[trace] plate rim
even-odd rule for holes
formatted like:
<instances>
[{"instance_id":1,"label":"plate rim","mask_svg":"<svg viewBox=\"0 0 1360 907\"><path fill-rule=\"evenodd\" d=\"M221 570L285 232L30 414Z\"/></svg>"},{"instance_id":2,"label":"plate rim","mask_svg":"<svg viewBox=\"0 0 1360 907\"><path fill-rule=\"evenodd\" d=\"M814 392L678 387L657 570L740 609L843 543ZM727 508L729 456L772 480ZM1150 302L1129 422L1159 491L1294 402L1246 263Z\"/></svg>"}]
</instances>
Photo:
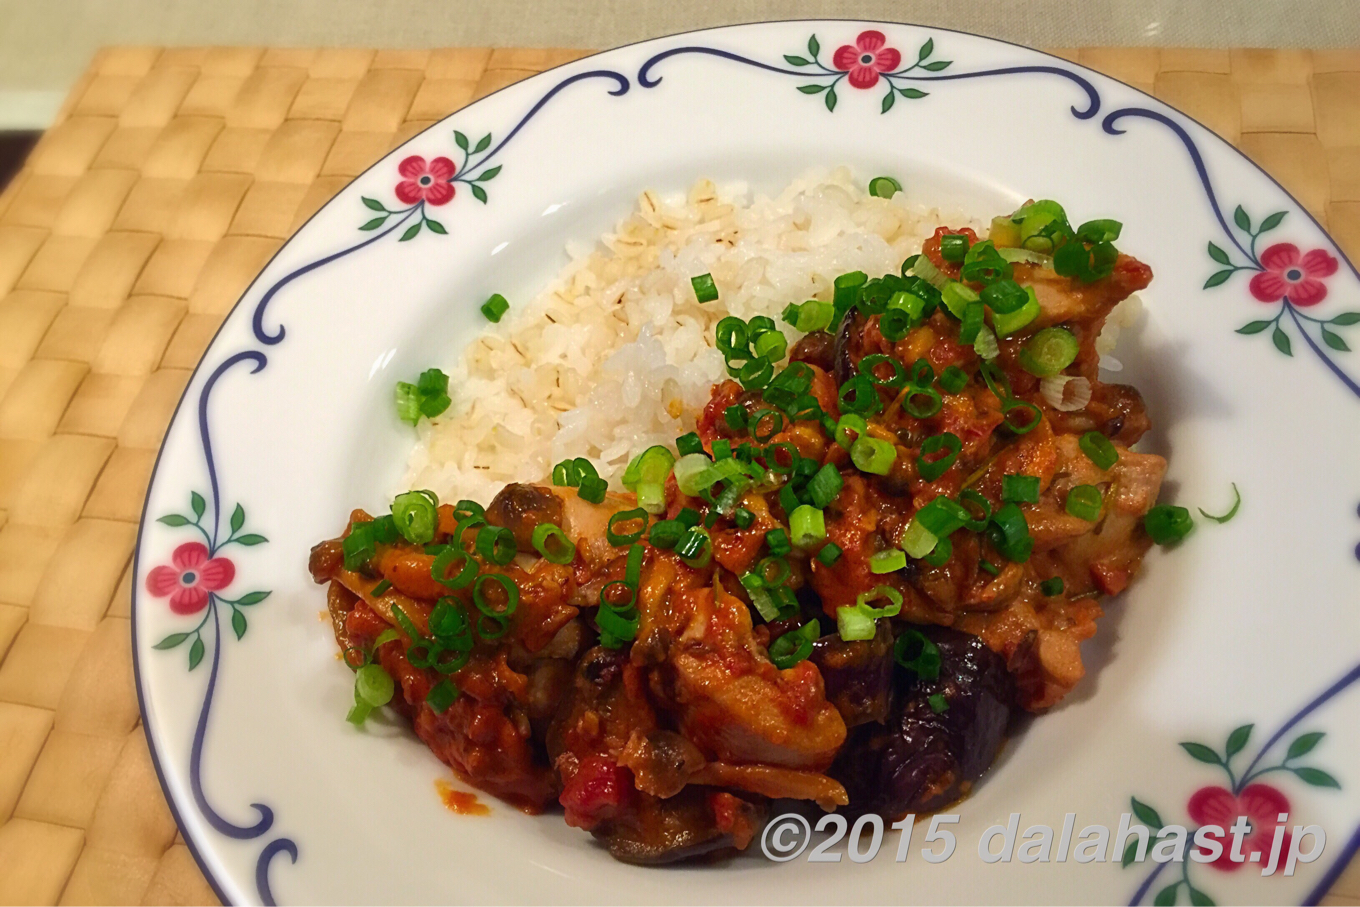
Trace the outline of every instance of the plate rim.
<instances>
[{"instance_id":1,"label":"plate rim","mask_svg":"<svg viewBox=\"0 0 1360 907\"><path fill-rule=\"evenodd\" d=\"M146 703L145 679L142 671L138 643L139 587L135 580L140 571L143 537L149 518L151 497L168 443L169 432L179 418L195 381L226 328L272 264L321 216L389 157L460 115L511 88L582 63L637 46L689 36L800 23L850 24L901 27L961 35L994 44L1013 47L1108 80L1167 108L1201 128L1218 144L1235 154L1269 182L1302 213L1335 250L1341 261L1359 281L1360 269L1310 210L1271 173L1196 117L1126 81L1041 48L970 31L921 22L853 17L790 17L686 29L605 48L559 64L499 88L437 120L389 150L363 170L351 177L332 197L293 231L262 265L226 313L192 370L165 427L148 480L138 521L131 566L130 625L133 673L140 721L160 790L185 844L208 885L224 905L234 903L211 870L202 851L212 848L196 841L181 814L181 809L167 780ZM1326 869L1301 903L1317 904L1360 851L1360 825L1356 826L1334 862Z\"/></svg>"}]
</instances>

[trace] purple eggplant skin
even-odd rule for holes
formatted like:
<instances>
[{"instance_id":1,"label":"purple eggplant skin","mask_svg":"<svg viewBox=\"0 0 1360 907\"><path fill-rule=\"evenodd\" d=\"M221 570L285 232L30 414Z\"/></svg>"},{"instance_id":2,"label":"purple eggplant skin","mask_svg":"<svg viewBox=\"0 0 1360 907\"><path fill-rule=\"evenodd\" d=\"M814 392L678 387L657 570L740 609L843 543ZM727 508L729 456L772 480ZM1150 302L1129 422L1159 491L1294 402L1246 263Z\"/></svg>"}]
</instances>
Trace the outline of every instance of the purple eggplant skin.
<instances>
[{"instance_id":1,"label":"purple eggplant skin","mask_svg":"<svg viewBox=\"0 0 1360 907\"><path fill-rule=\"evenodd\" d=\"M867 321L857 308L851 308L844 315L836 332L835 341L832 348L832 374L838 386L843 384L855 374L855 368L852 354L858 347Z\"/></svg>"},{"instance_id":2,"label":"purple eggplant skin","mask_svg":"<svg viewBox=\"0 0 1360 907\"><path fill-rule=\"evenodd\" d=\"M842 810L855 815L870 812L897 819L909 813L935 812L963 797L992 763L1002 747L1015 703L1015 686L1003 660L977 637L946 628L919 628L938 648L942 659L938 678L920 681L900 667L895 670L896 702L886 724L864 724L853 729L829 774L845 785L851 802ZM932 696L942 696L948 707L937 713L929 701Z\"/></svg>"},{"instance_id":3,"label":"purple eggplant skin","mask_svg":"<svg viewBox=\"0 0 1360 907\"><path fill-rule=\"evenodd\" d=\"M892 631L888 621L880 621L875 639L850 642L844 641L835 633L821 637L814 645L810 660L819 668L824 684L826 697L840 712L848 729L870 722L881 723L888 719L892 703L894 666Z\"/></svg>"}]
</instances>

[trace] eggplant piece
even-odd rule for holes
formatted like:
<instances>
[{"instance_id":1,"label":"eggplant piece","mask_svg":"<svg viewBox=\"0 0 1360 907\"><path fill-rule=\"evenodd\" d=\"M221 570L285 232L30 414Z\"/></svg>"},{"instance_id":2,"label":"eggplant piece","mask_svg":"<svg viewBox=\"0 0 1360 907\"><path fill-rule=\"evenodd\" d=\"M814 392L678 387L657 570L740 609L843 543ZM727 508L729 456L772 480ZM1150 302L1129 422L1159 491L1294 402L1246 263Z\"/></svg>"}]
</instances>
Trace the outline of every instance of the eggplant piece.
<instances>
[{"instance_id":1,"label":"eggplant piece","mask_svg":"<svg viewBox=\"0 0 1360 907\"><path fill-rule=\"evenodd\" d=\"M691 785L671 798L663 799L641 794L625 815L594 830L593 835L605 844L611 856L622 862L640 865L657 865L693 859L700 856L739 849L745 844L722 826L733 822L730 815L725 823L715 814L714 789ZM741 815L736 821L748 828L758 828L763 820L764 810L756 804L741 798L728 796L728 800Z\"/></svg>"},{"instance_id":2,"label":"eggplant piece","mask_svg":"<svg viewBox=\"0 0 1360 907\"><path fill-rule=\"evenodd\" d=\"M838 387L850 379L856 371L851 354L858 349L867 320L859 312L857 308L851 308L843 317L838 328L832 354L833 358L833 376Z\"/></svg>"},{"instance_id":3,"label":"eggplant piece","mask_svg":"<svg viewBox=\"0 0 1360 907\"><path fill-rule=\"evenodd\" d=\"M801 361L813 365L829 373L835 368L836 337L824 329L808 333L795 343L790 351L789 357L791 362Z\"/></svg>"},{"instance_id":4,"label":"eggplant piece","mask_svg":"<svg viewBox=\"0 0 1360 907\"><path fill-rule=\"evenodd\" d=\"M888 718L892 702L894 665L892 631L888 621L880 621L875 639L850 642L842 640L838 634L826 635L815 641L810 659L818 668L823 679L827 699L838 709L848 729L870 722L882 723Z\"/></svg>"},{"instance_id":5,"label":"eggplant piece","mask_svg":"<svg viewBox=\"0 0 1360 907\"><path fill-rule=\"evenodd\" d=\"M1000 750L1015 702L1015 687L1004 660L975 636L940 627L919 628L939 649L941 660L940 676L930 681L917 680L904 670L898 670L898 703L886 725L862 725L854 730L829 774L844 784L850 796L849 813L873 812L897 818L906 814L937 811L963 796L992 763ZM941 695L947 708L937 713L929 701Z\"/></svg>"}]
</instances>

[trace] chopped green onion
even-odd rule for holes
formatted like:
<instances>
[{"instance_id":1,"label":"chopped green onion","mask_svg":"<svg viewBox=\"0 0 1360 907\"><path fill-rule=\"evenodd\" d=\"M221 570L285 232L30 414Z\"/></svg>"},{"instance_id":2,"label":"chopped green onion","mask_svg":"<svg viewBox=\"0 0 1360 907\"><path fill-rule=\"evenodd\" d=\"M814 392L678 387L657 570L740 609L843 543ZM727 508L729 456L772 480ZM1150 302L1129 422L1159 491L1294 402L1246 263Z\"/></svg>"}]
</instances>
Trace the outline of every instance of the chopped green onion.
<instances>
[{"instance_id":1,"label":"chopped green onion","mask_svg":"<svg viewBox=\"0 0 1360 907\"><path fill-rule=\"evenodd\" d=\"M731 442L727 439L718 438L711 443L714 461L730 458L732 454Z\"/></svg>"},{"instance_id":2,"label":"chopped green onion","mask_svg":"<svg viewBox=\"0 0 1360 907\"><path fill-rule=\"evenodd\" d=\"M697 433L691 432L676 438L676 446L678 451L682 457L688 455L696 453L702 453L704 448L702 442Z\"/></svg>"},{"instance_id":3,"label":"chopped green onion","mask_svg":"<svg viewBox=\"0 0 1360 907\"><path fill-rule=\"evenodd\" d=\"M934 481L946 473L957 459L961 451L962 443L958 436L948 431L928 438L922 443L917 461L918 473L926 481ZM935 459L927 459L941 453L944 454Z\"/></svg>"},{"instance_id":4,"label":"chopped green onion","mask_svg":"<svg viewBox=\"0 0 1360 907\"><path fill-rule=\"evenodd\" d=\"M690 453L681 457L674 465L674 474L679 490L685 495L694 496L710 487L722 477L706 454L702 453Z\"/></svg>"},{"instance_id":5,"label":"chopped green onion","mask_svg":"<svg viewBox=\"0 0 1360 907\"><path fill-rule=\"evenodd\" d=\"M391 587L390 581L383 579L376 584L370 591L370 596L374 597L378 597L386 593Z\"/></svg>"},{"instance_id":6,"label":"chopped green onion","mask_svg":"<svg viewBox=\"0 0 1360 907\"><path fill-rule=\"evenodd\" d=\"M790 533L792 537L792 544L800 548L806 548L825 538L826 532L823 511L808 504L803 504L794 509L789 517L790 523Z\"/></svg>"},{"instance_id":7,"label":"chopped green onion","mask_svg":"<svg viewBox=\"0 0 1360 907\"><path fill-rule=\"evenodd\" d=\"M924 557L938 545L938 538L923 525L919 519L913 517L903 535L900 543L903 550L913 558L920 559Z\"/></svg>"},{"instance_id":8,"label":"chopped green onion","mask_svg":"<svg viewBox=\"0 0 1360 907\"><path fill-rule=\"evenodd\" d=\"M1017 503L1009 502L996 511L988 528L988 536L993 545L1000 554L1008 560L1019 563L1027 561L1032 551L1034 542L1029 530L1027 520Z\"/></svg>"},{"instance_id":9,"label":"chopped green onion","mask_svg":"<svg viewBox=\"0 0 1360 907\"><path fill-rule=\"evenodd\" d=\"M715 328L715 334L716 346L726 359L741 358L746 358L749 351L749 337L747 324L741 319L734 316L728 316L720 319Z\"/></svg>"},{"instance_id":10,"label":"chopped green onion","mask_svg":"<svg viewBox=\"0 0 1360 907\"><path fill-rule=\"evenodd\" d=\"M745 508L739 508L733 512L732 518L737 528L743 530L747 529L753 524L755 517L753 512Z\"/></svg>"},{"instance_id":11,"label":"chopped green onion","mask_svg":"<svg viewBox=\"0 0 1360 907\"><path fill-rule=\"evenodd\" d=\"M868 191L871 196L888 199L898 192L904 191L899 181L892 177L886 176L879 176L870 180L868 184Z\"/></svg>"},{"instance_id":12,"label":"chopped green onion","mask_svg":"<svg viewBox=\"0 0 1360 907\"><path fill-rule=\"evenodd\" d=\"M941 667L941 655L937 646L919 630L907 627L896 639L893 650L894 659L902 668L913 673L919 681L932 681L938 679Z\"/></svg>"},{"instance_id":13,"label":"chopped green onion","mask_svg":"<svg viewBox=\"0 0 1360 907\"><path fill-rule=\"evenodd\" d=\"M996 565L984 559L979 561L979 568L993 577L998 576L1000 571Z\"/></svg>"},{"instance_id":14,"label":"chopped green onion","mask_svg":"<svg viewBox=\"0 0 1360 907\"><path fill-rule=\"evenodd\" d=\"M747 415L746 410L741 406L735 404L726 408L724 412L724 416L726 424L731 431L740 431L746 429L747 425Z\"/></svg>"},{"instance_id":15,"label":"chopped green onion","mask_svg":"<svg viewBox=\"0 0 1360 907\"><path fill-rule=\"evenodd\" d=\"M1016 434L1025 434L1037 427L1042 420L1043 416L1042 411L1035 404L1022 400L1011 399L1002 401L1001 409L1003 414L1003 425ZM1012 414L1021 411L1029 413L1031 418L1028 422L1014 423Z\"/></svg>"},{"instance_id":16,"label":"chopped green onion","mask_svg":"<svg viewBox=\"0 0 1360 907\"><path fill-rule=\"evenodd\" d=\"M749 423L752 437L759 443L767 443L784 429L785 421L784 415L779 410L767 408L759 410L752 415Z\"/></svg>"},{"instance_id":17,"label":"chopped green onion","mask_svg":"<svg viewBox=\"0 0 1360 907\"><path fill-rule=\"evenodd\" d=\"M762 333L754 340L753 349L757 357L773 362L783 359L787 350L787 340L781 331L771 330ZM830 305L826 304L829 310Z\"/></svg>"},{"instance_id":18,"label":"chopped green onion","mask_svg":"<svg viewBox=\"0 0 1360 907\"><path fill-rule=\"evenodd\" d=\"M969 237L965 234L946 234L941 237L940 244L940 255L944 261L952 263L962 263L969 249L970 243Z\"/></svg>"},{"instance_id":19,"label":"chopped green onion","mask_svg":"<svg viewBox=\"0 0 1360 907\"><path fill-rule=\"evenodd\" d=\"M895 311L903 312L913 321L921 319L926 313L927 301L918 294L904 290L900 290L890 297L885 315Z\"/></svg>"},{"instance_id":20,"label":"chopped green onion","mask_svg":"<svg viewBox=\"0 0 1360 907\"><path fill-rule=\"evenodd\" d=\"M847 641L866 640L873 639L876 634L875 619L865 614L858 608L851 606L837 607L836 615L838 632L842 640Z\"/></svg>"},{"instance_id":21,"label":"chopped green onion","mask_svg":"<svg viewBox=\"0 0 1360 907\"><path fill-rule=\"evenodd\" d=\"M991 284L997 281L1011 278L1012 272L1011 265L1001 257L990 240L984 240L973 245L968 249L961 267L960 276L963 281Z\"/></svg>"},{"instance_id":22,"label":"chopped green onion","mask_svg":"<svg viewBox=\"0 0 1360 907\"><path fill-rule=\"evenodd\" d=\"M964 308L964 313L959 332L959 342L965 344L974 344L984 324L985 308L981 302L970 302Z\"/></svg>"},{"instance_id":23,"label":"chopped green onion","mask_svg":"<svg viewBox=\"0 0 1360 907\"><path fill-rule=\"evenodd\" d=\"M989 500L976 490L971 488L962 490L959 496L959 505L971 518L965 522L964 527L970 531L979 532L984 531L991 516L992 510Z\"/></svg>"},{"instance_id":24,"label":"chopped green onion","mask_svg":"<svg viewBox=\"0 0 1360 907\"><path fill-rule=\"evenodd\" d=\"M1091 485L1077 485L1070 490L1067 497L1065 507L1069 514L1089 522L1094 522L1099 519L1103 501L1102 494L1098 487Z\"/></svg>"},{"instance_id":25,"label":"chopped green onion","mask_svg":"<svg viewBox=\"0 0 1360 907\"><path fill-rule=\"evenodd\" d=\"M578 496L590 503L599 504L604 501L609 484L604 480L597 477L587 477L582 479L578 491Z\"/></svg>"},{"instance_id":26,"label":"chopped green onion","mask_svg":"<svg viewBox=\"0 0 1360 907\"><path fill-rule=\"evenodd\" d=\"M437 639L452 639L465 635L468 630L467 618L459 606L457 599L445 596L439 599L435 606L432 610L428 620L429 631Z\"/></svg>"},{"instance_id":27,"label":"chopped green onion","mask_svg":"<svg viewBox=\"0 0 1360 907\"><path fill-rule=\"evenodd\" d=\"M706 303L719 299L719 294L711 274L706 273L692 278L691 283L698 303Z\"/></svg>"},{"instance_id":28,"label":"chopped green onion","mask_svg":"<svg viewBox=\"0 0 1360 907\"><path fill-rule=\"evenodd\" d=\"M1038 477L1018 474L1002 476L1001 498L1002 502L1038 503L1040 496L1041 481Z\"/></svg>"},{"instance_id":29,"label":"chopped green onion","mask_svg":"<svg viewBox=\"0 0 1360 907\"><path fill-rule=\"evenodd\" d=\"M396 385L396 404L399 417L412 425L416 425L421 417L432 418L441 414L451 405L451 399L448 395L448 376L438 369L431 368L422 373L415 384L400 382Z\"/></svg>"},{"instance_id":30,"label":"chopped green onion","mask_svg":"<svg viewBox=\"0 0 1360 907\"><path fill-rule=\"evenodd\" d=\"M886 549L874 553L869 559L870 571L875 574L891 573L905 568L907 560L904 552L898 549Z\"/></svg>"},{"instance_id":31,"label":"chopped green onion","mask_svg":"<svg viewBox=\"0 0 1360 907\"><path fill-rule=\"evenodd\" d=\"M516 612L520 597L520 590L513 580L503 574L491 573L482 573L473 584L473 598L475 606L484 615L498 619L508 619ZM498 608L482 593L482 586L488 582L494 582L501 586L505 597L503 605Z\"/></svg>"},{"instance_id":32,"label":"chopped green onion","mask_svg":"<svg viewBox=\"0 0 1360 907\"><path fill-rule=\"evenodd\" d=\"M1231 483L1235 498L1234 503L1228 512L1220 516L1210 514L1201 508L1199 508L1200 513L1206 518L1220 524L1228 523L1239 511L1242 501L1240 493L1237 488L1236 483Z\"/></svg>"},{"instance_id":33,"label":"chopped green onion","mask_svg":"<svg viewBox=\"0 0 1360 907\"><path fill-rule=\"evenodd\" d=\"M480 529L477 536L475 545L477 553L486 560L497 565L506 565L514 558L517 548L513 532L507 528L488 526Z\"/></svg>"},{"instance_id":34,"label":"chopped green onion","mask_svg":"<svg viewBox=\"0 0 1360 907\"><path fill-rule=\"evenodd\" d=\"M960 281L950 281L944 285L941 291L942 302L948 311L961 321L968 304L980 301L978 293Z\"/></svg>"},{"instance_id":35,"label":"chopped green onion","mask_svg":"<svg viewBox=\"0 0 1360 907\"><path fill-rule=\"evenodd\" d=\"M953 550L952 541L948 538L940 538L933 550L922 558L928 565L935 567L941 567L945 565L952 556Z\"/></svg>"},{"instance_id":36,"label":"chopped green onion","mask_svg":"<svg viewBox=\"0 0 1360 907\"><path fill-rule=\"evenodd\" d=\"M610 607L600 607L596 614L596 622L602 632L602 641L606 634L614 642L627 642L636 639L640 618L635 608L630 609L631 617L626 612ZM617 645L609 647L614 648L622 647Z\"/></svg>"},{"instance_id":37,"label":"chopped green onion","mask_svg":"<svg viewBox=\"0 0 1360 907\"><path fill-rule=\"evenodd\" d=\"M468 553L453 547L445 547L436 557L431 567L431 575L434 580L447 588L455 590L464 588L473 581L477 574L477 565ZM449 569L457 559L462 559L462 565L456 575L450 576Z\"/></svg>"},{"instance_id":38,"label":"chopped green onion","mask_svg":"<svg viewBox=\"0 0 1360 907\"><path fill-rule=\"evenodd\" d=\"M999 346L995 333L985 325L979 332L973 346L975 353L986 362L998 358L1000 351Z\"/></svg>"},{"instance_id":39,"label":"chopped green onion","mask_svg":"<svg viewBox=\"0 0 1360 907\"><path fill-rule=\"evenodd\" d=\"M1064 582L1061 577L1052 577L1040 583L1039 587L1041 592L1044 596L1051 597L1061 594L1064 590Z\"/></svg>"},{"instance_id":40,"label":"chopped green onion","mask_svg":"<svg viewBox=\"0 0 1360 907\"><path fill-rule=\"evenodd\" d=\"M927 703L935 714L941 714L948 710L949 706L947 699L943 694L936 693L927 697Z\"/></svg>"},{"instance_id":41,"label":"chopped green onion","mask_svg":"<svg viewBox=\"0 0 1360 907\"><path fill-rule=\"evenodd\" d=\"M828 329L834 317L834 303L820 301L815 299L806 301L798 307L798 312L794 325L799 331L808 332Z\"/></svg>"},{"instance_id":42,"label":"chopped green onion","mask_svg":"<svg viewBox=\"0 0 1360 907\"><path fill-rule=\"evenodd\" d=\"M660 521L652 525L648 540L652 546L661 549L673 549L688 527L678 520L671 519Z\"/></svg>"},{"instance_id":43,"label":"chopped green onion","mask_svg":"<svg viewBox=\"0 0 1360 907\"><path fill-rule=\"evenodd\" d=\"M360 569L371 560L376 553L376 541L372 522L353 523L348 534L342 541L342 550L344 557L344 568L352 571Z\"/></svg>"},{"instance_id":44,"label":"chopped green onion","mask_svg":"<svg viewBox=\"0 0 1360 907\"><path fill-rule=\"evenodd\" d=\"M459 690L447 679L442 679L432 687L426 697L426 702L436 713L441 714L447 711L460 694Z\"/></svg>"},{"instance_id":45,"label":"chopped green onion","mask_svg":"<svg viewBox=\"0 0 1360 907\"><path fill-rule=\"evenodd\" d=\"M958 502L942 494L929 502L918 511L912 521L918 522L932 535L939 539L943 539L957 530L964 527L972 518L972 514Z\"/></svg>"},{"instance_id":46,"label":"chopped green onion","mask_svg":"<svg viewBox=\"0 0 1360 907\"><path fill-rule=\"evenodd\" d=\"M772 663L780 670L785 670L807 659L812 653L814 644L820 632L820 627L815 618L796 630L785 633L772 642L769 648L769 656Z\"/></svg>"},{"instance_id":47,"label":"chopped green onion","mask_svg":"<svg viewBox=\"0 0 1360 907\"><path fill-rule=\"evenodd\" d=\"M381 665L369 664L357 669L355 680L355 693L356 701L365 703L371 708L377 708L386 705L393 697L395 686L393 679Z\"/></svg>"},{"instance_id":48,"label":"chopped green onion","mask_svg":"<svg viewBox=\"0 0 1360 907\"><path fill-rule=\"evenodd\" d=\"M624 472L622 482L625 488L635 491L639 505L650 514L659 514L665 511L665 483L670 474L675 458L667 448L657 445L649 448L632 461Z\"/></svg>"},{"instance_id":49,"label":"chopped green onion","mask_svg":"<svg viewBox=\"0 0 1360 907\"><path fill-rule=\"evenodd\" d=\"M1187 536L1193 528L1193 521L1188 509L1179 506L1162 504L1152 507L1144 518L1144 525L1154 544L1169 545L1178 542Z\"/></svg>"},{"instance_id":50,"label":"chopped green onion","mask_svg":"<svg viewBox=\"0 0 1360 907\"><path fill-rule=\"evenodd\" d=\"M1118 451L1105 435L1096 431L1091 431L1084 434L1079 441L1079 447L1091 462L1102 470L1108 470L1115 465L1119 458Z\"/></svg>"},{"instance_id":51,"label":"chopped green onion","mask_svg":"<svg viewBox=\"0 0 1360 907\"><path fill-rule=\"evenodd\" d=\"M912 265L913 274L941 292L945 286L952 282L950 278L941 272L926 255L917 255Z\"/></svg>"},{"instance_id":52,"label":"chopped green onion","mask_svg":"<svg viewBox=\"0 0 1360 907\"><path fill-rule=\"evenodd\" d=\"M774 555L788 555L792 549L788 534L783 528L777 528L767 532L764 539L770 553Z\"/></svg>"},{"instance_id":53,"label":"chopped green onion","mask_svg":"<svg viewBox=\"0 0 1360 907\"><path fill-rule=\"evenodd\" d=\"M1098 219L1083 223L1077 229L1076 234L1077 238L1084 242L1093 243L1112 242L1119 238L1122 228L1122 222L1110 219Z\"/></svg>"},{"instance_id":54,"label":"chopped green onion","mask_svg":"<svg viewBox=\"0 0 1360 907\"><path fill-rule=\"evenodd\" d=\"M392 507L392 514L399 533L411 544L424 545L433 540L438 521L437 508L438 500L431 491L409 491L399 495L394 500Z\"/></svg>"},{"instance_id":55,"label":"chopped green onion","mask_svg":"<svg viewBox=\"0 0 1360 907\"><path fill-rule=\"evenodd\" d=\"M896 359L880 354L872 354L861 359L857 367L860 373L868 376L875 385L897 389L902 387L908 382L907 373ZM893 373L892 377L884 379L877 374L875 370L878 366L885 364L891 366Z\"/></svg>"},{"instance_id":56,"label":"chopped green onion","mask_svg":"<svg viewBox=\"0 0 1360 907\"><path fill-rule=\"evenodd\" d=\"M1006 315L1016 312L1026 305L1028 301L1028 295L1023 287L1013 280L1001 280L986 287L980 293L981 301L996 314Z\"/></svg>"},{"instance_id":57,"label":"chopped green onion","mask_svg":"<svg viewBox=\"0 0 1360 907\"><path fill-rule=\"evenodd\" d=\"M629 510L615 512L608 520L606 531L606 538L611 546L620 547L633 544L641 540L646 531L649 515L642 507ZM635 532L616 532L616 525L637 522L638 526Z\"/></svg>"},{"instance_id":58,"label":"chopped green onion","mask_svg":"<svg viewBox=\"0 0 1360 907\"><path fill-rule=\"evenodd\" d=\"M709 534L706 530L697 526L688 529L681 537L675 548L676 552L687 565L697 569L707 565L711 555L711 542Z\"/></svg>"},{"instance_id":59,"label":"chopped green onion","mask_svg":"<svg viewBox=\"0 0 1360 907\"><path fill-rule=\"evenodd\" d=\"M822 509L831 504L839 494L843 486L843 481L838 469L832 464L828 463L822 466L809 482L806 489L815 507Z\"/></svg>"},{"instance_id":60,"label":"chopped green onion","mask_svg":"<svg viewBox=\"0 0 1360 907\"><path fill-rule=\"evenodd\" d=\"M886 475L890 470L897 456L895 446L889 442L862 434L851 447L851 458L855 466L863 472L879 475Z\"/></svg>"},{"instance_id":61,"label":"chopped green onion","mask_svg":"<svg viewBox=\"0 0 1360 907\"><path fill-rule=\"evenodd\" d=\"M894 343L904 338L910 331L913 325L913 318L907 309L890 307L880 316L879 325L879 331L886 340ZM899 293L898 296L905 296L905 293Z\"/></svg>"},{"instance_id":62,"label":"chopped green onion","mask_svg":"<svg viewBox=\"0 0 1360 907\"><path fill-rule=\"evenodd\" d=\"M924 419L929 418L939 413L943 405L941 395L931 387L918 387L910 388L902 402L902 408L909 414L918 419ZM918 403L918 397L922 402Z\"/></svg>"},{"instance_id":63,"label":"chopped green onion","mask_svg":"<svg viewBox=\"0 0 1360 907\"><path fill-rule=\"evenodd\" d=\"M867 592L859 593L855 607L867 615L875 619L882 617L895 617L900 613L903 600L902 595L893 587L886 585L880 585ZM869 602L887 598L889 604L881 608L870 607Z\"/></svg>"},{"instance_id":64,"label":"chopped green onion","mask_svg":"<svg viewBox=\"0 0 1360 907\"><path fill-rule=\"evenodd\" d=\"M481 311L488 320L494 323L499 323L509 307L508 301L501 294L497 293L492 295L481 307Z\"/></svg>"},{"instance_id":65,"label":"chopped green onion","mask_svg":"<svg viewBox=\"0 0 1360 907\"><path fill-rule=\"evenodd\" d=\"M538 524L532 532L531 543L541 556L553 563L562 565L570 563L575 559L576 546L558 526L547 522Z\"/></svg>"},{"instance_id":66,"label":"chopped green onion","mask_svg":"<svg viewBox=\"0 0 1360 907\"><path fill-rule=\"evenodd\" d=\"M843 553L843 549L834 543L828 543L816 554L816 559L825 566L829 567L834 565L839 559Z\"/></svg>"},{"instance_id":67,"label":"chopped green onion","mask_svg":"<svg viewBox=\"0 0 1360 907\"><path fill-rule=\"evenodd\" d=\"M843 313L856 305L859 299L860 292L868 279L867 274L862 271L855 271L840 275L834 279L833 304L837 313Z\"/></svg>"},{"instance_id":68,"label":"chopped green onion","mask_svg":"<svg viewBox=\"0 0 1360 907\"><path fill-rule=\"evenodd\" d=\"M1011 313L1003 314L992 311L992 324L998 337L1006 337L1020 330L1031 323L1040 315L1042 310L1032 287L1025 286L1027 301L1018 309Z\"/></svg>"},{"instance_id":69,"label":"chopped green onion","mask_svg":"<svg viewBox=\"0 0 1360 907\"><path fill-rule=\"evenodd\" d=\"M702 518L698 511L690 507L684 507L677 515L675 519L686 529L697 525L701 522Z\"/></svg>"},{"instance_id":70,"label":"chopped green onion","mask_svg":"<svg viewBox=\"0 0 1360 907\"><path fill-rule=\"evenodd\" d=\"M552 482L554 486L563 487L577 487L580 483L580 476L573 459L566 459L555 465L552 472Z\"/></svg>"},{"instance_id":71,"label":"chopped green onion","mask_svg":"<svg viewBox=\"0 0 1360 907\"><path fill-rule=\"evenodd\" d=\"M1017 360L1021 367L1031 374L1041 378L1058 374L1074 362L1079 352L1079 343L1070 331L1060 327L1049 327L1039 331L1028 340L1020 351Z\"/></svg>"},{"instance_id":72,"label":"chopped green onion","mask_svg":"<svg viewBox=\"0 0 1360 907\"><path fill-rule=\"evenodd\" d=\"M873 380L861 371L841 385L839 392L839 402L841 410L864 415L871 415L882 410L882 403Z\"/></svg>"},{"instance_id":73,"label":"chopped green onion","mask_svg":"<svg viewBox=\"0 0 1360 907\"><path fill-rule=\"evenodd\" d=\"M852 413L841 415L835 429L834 437L837 444L847 451L851 450L855 441L867 431L867 423L864 418Z\"/></svg>"}]
</instances>

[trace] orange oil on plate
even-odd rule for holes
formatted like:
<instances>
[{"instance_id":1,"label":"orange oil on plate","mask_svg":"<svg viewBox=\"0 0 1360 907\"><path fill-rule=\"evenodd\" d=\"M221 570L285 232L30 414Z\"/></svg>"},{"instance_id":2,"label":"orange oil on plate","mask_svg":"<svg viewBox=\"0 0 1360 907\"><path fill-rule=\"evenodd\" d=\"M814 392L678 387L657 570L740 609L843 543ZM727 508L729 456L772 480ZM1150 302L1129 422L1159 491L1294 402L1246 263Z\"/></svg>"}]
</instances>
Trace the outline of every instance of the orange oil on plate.
<instances>
[{"instance_id":1,"label":"orange oil on plate","mask_svg":"<svg viewBox=\"0 0 1360 907\"><path fill-rule=\"evenodd\" d=\"M458 790L444 780L436 780L435 786L441 800L451 812L462 815L486 815L490 813L490 807L480 802L474 793Z\"/></svg>"}]
</instances>

